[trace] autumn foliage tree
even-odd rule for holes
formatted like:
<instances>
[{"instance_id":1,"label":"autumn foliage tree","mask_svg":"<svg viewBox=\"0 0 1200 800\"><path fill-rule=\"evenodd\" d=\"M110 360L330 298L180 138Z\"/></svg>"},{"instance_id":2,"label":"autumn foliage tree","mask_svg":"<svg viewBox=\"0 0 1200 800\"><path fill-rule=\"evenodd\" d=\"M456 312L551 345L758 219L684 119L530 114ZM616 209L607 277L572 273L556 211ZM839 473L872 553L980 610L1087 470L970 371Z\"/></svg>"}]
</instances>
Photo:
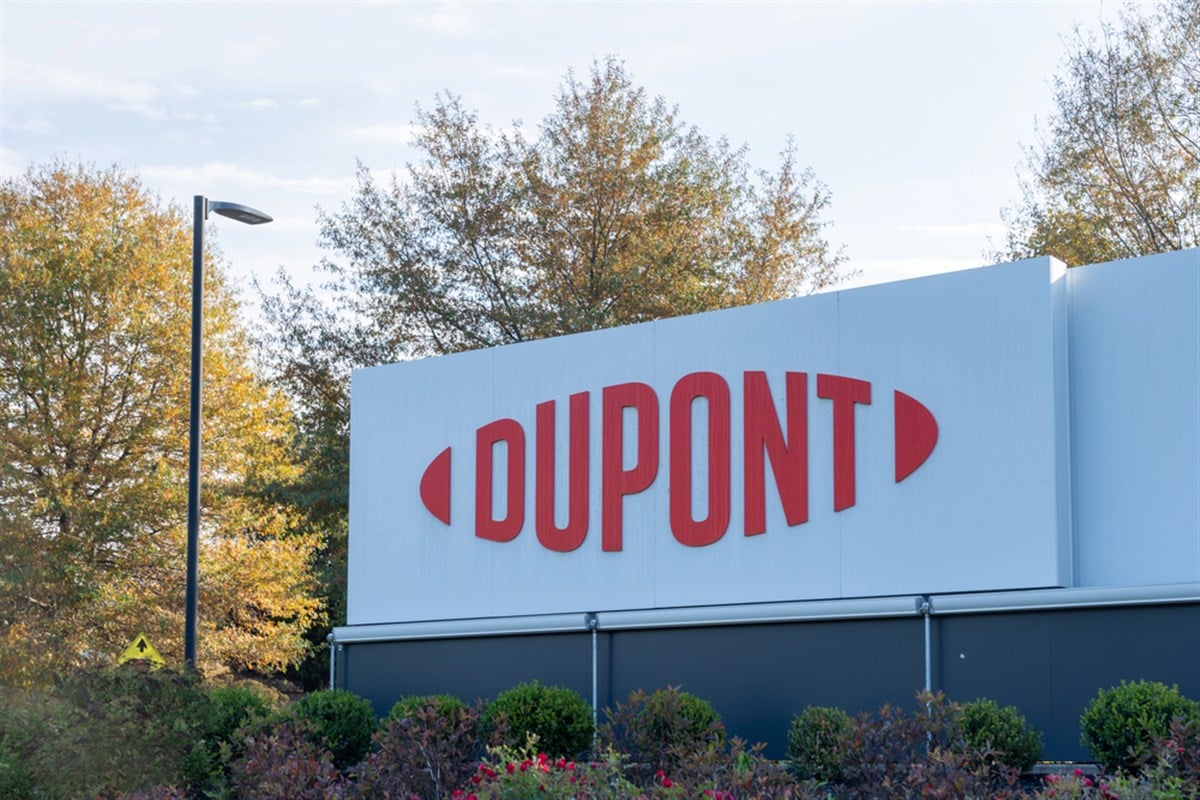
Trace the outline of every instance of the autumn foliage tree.
<instances>
[{"instance_id":1,"label":"autumn foliage tree","mask_svg":"<svg viewBox=\"0 0 1200 800\"><path fill-rule=\"evenodd\" d=\"M837 281L842 257L823 237L830 194L788 145L775 172L757 172L748 165L746 150L709 138L683 121L675 107L637 87L620 62L610 59L593 65L587 78L567 74L553 107L532 135L518 124L504 131L485 124L455 96L440 96L430 109L418 109L414 144L421 157L398 176L382 182L360 164L356 195L338 210L321 215L321 245L331 253L319 266L329 280L317 293L284 285L283 295L266 299L267 314L280 334L270 345L276 369L300 407L311 466L296 493L326 514L344 514L348 431L348 375L350 368L559 335L786 297L830 286Z\"/></svg>"},{"instance_id":2,"label":"autumn foliage tree","mask_svg":"<svg viewBox=\"0 0 1200 800\"><path fill-rule=\"evenodd\" d=\"M1119 25L1105 25L1098 37L1076 32L1062 71L1053 81L1055 110L1040 129L1040 141L1028 150L1023 175L1024 199L1006 214L1009 230L1000 258L1018 258L1049 254L1076 265L1200 246L1200 45L1200 5L1193 0L1168 0L1147 11L1144 6L1122 6Z\"/></svg>"},{"instance_id":3,"label":"autumn foliage tree","mask_svg":"<svg viewBox=\"0 0 1200 800\"><path fill-rule=\"evenodd\" d=\"M163 207L135 178L115 169L101 171L59 163L34 168L0 186L0 678L20 682L47 679L55 669L112 661L136 634L144 631L168 660L179 664L182 649L190 308L191 221L177 209ZM234 298L222 278L218 253L212 251L206 294L204 517L200 563L201 665L207 669L279 669L303 657L303 632L318 612L308 561L318 541L300 531L286 507L266 501L256 487L297 473L287 451L293 431L287 403L253 374Z\"/></svg>"}]
</instances>

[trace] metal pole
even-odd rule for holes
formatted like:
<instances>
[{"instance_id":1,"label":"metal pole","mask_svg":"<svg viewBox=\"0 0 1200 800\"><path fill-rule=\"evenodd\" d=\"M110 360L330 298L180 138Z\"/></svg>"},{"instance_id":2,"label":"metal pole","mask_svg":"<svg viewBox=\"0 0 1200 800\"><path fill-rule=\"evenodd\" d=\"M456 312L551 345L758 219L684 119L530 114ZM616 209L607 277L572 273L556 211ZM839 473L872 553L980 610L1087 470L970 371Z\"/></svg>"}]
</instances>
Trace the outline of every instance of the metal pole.
<instances>
[{"instance_id":1,"label":"metal pole","mask_svg":"<svg viewBox=\"0 0 1200 800\"><path fill-rule=\"evenodd\" d=\"M205 222L207 215L207 198L198 194L194 197L191 353L188 498L184 660L185 668L194 668L196 663L198 607L198 548L200 505L200 475L201 435L202 342Z\"/></svg>"},{"instance_id":2,"label":"metal pole","mask_svg":"<svg viewBox=\"0 0 1200 800\"><path fill-rule=\"evenodd\" d=\"M335 670L336 656L334 635L332 632L326 637L329 644L329 687L331 690L335 688Z\"/></svg>"},{"instance_id":3,"label":"metal pole","mask_svg":"<svg viewBox=\"0 0 1200 800\"><path fill-rule=\"evenodd\" d=\"M931 618L932 608L929 596L922 596L918 601L918 609L924 619L924 690L929 693L932 689L931 646Z\"/></svg>"},{"instance_id":4,"label":"metal pole","mask_svg":"<svg viewBox=\"0 0 1200 800\"><path fill-rule=\"evenodd\" d=\"M591 632L592 664L591 662L592 684L593 733L593 749L595 749L598 725L598 616L594 613L590 613L585 616L587 626Z\"/></svg>"}]
</instances>

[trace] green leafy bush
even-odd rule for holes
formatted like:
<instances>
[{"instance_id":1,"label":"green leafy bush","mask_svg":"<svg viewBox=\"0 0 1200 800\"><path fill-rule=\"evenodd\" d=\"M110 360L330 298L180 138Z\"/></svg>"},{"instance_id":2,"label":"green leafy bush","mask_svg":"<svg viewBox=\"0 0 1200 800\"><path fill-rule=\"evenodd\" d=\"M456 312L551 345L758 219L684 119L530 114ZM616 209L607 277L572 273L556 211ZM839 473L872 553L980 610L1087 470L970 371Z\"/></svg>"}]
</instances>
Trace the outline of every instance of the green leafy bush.
<instances>
[{"instance_id":1,"label":"green leafy bush","mask_svg":"<svg viewBox=\"0 0 1200 800\"><path fill-rule=\"evenodd\" d=\"M520 684L500 694L484 708L481 723L486 735L506 725L509 732L505 742L514 748L524 746L530 733L538 736L538 747L552 758L574 758L590 749L593 735L592 707L576 692L566 687L548 686L535 682Z\"/></svg>"},{"instance_id":2,"label":"green leafy bush","mask_svg":"<svg viewBox=\"0 0 1200 800\"><path fill-rule=\"evenodd\" d=\"M614 709L606 709L606 722L601 726L600 739L605 745L630 756L635 774L639 769L646 774L634 778L643 786L652 785L647 777L660 771L675 773L682 762L695 759L707 749L721 750L725 742L725 730L720 717L707 701L672 686L648 694L641 690L631 692L627 704L617 703Z\"/></svg>"},{"instance_id":3,"label":"green leafy bush","mask_svg":"<svg viewBox=\"0 0 1200 800\"><path fill-rule=\"evenodd\" d=\"M452 695L444 694L412 695L404 697L394 703L388 714L381 722L385 730L390 723L416 714L432 704L437 712L451 718L464 712L469 707L460 699Z\"/></svg>"},{"instance_id":4,"label":"green leafy bush","mask_svg":"<svg viewBox=\"0 0 1200 800\"><path fill-rule=\"evenodd\" d=\"M291 706L290 713L294 718L311 723L312 730L332 755L335 766L340 769L356 764L366 756L377 723L370 702L346 690L334 689L310 693L299 699Z\"/></svg>"},{"instance_id":5,"label":"green leafy bush","mask_svg":"<svg viewBox=\"0 0 1200 800\"><path fill-rule=\"evenodd\" d=\"M962 705L957 718L958 729L966 744L977 751L991 751L1000 762L1026 773L1041 756L1042 738L1040 732L1032 729L1016 707L1010 706L1001 707L990 699L982 698Z\"/></svg>"},{"instance_id":6,"label":"green leafy bush","mask_svg":"<svg viewBox=\"0 0 1200 800\"><path fill-rule=\"evenodd\" d=\"M1150 754L1154 740L1166 736L1173 718L1189 721L1200 719L1200 705L1180 694L1177 687L1168 687L1162 683L1142 681L1122 682L1119 686L1100 691L1081 716L1081 741L1095 759L1109 769L1123 769L1135 773Z\"/></svg>"},{"instance_id":7,"label":"green leafy bush","mask_svg":"<svg viewBox=\"0 0 1200 800\"><path fill-rule=\"evenodd\" d=\"M804 711L794 717L789 730L788 743L788 759L794 773L802 779L828 782L840 779L845 747L854 725L853 720L844 710L835 707L808 706Z\"/></svg>"},{"instance_id":8,"label":"green leafy bush","mask_svg":"<svg viewBox=\"0 0 1200 800\"><path fill-rule=\"evenodd\" d=\"M41 743L28 763L41 795L51 798L72 798L114 795L148 789L158 785L205 786L219 770L214 755L205 742L211 703L196 672L162 669L146 673L127 668L81 671L70 676L55 691L58 700L69 710L54 721L55 734Z\"/></svg>"},{"instance_id":9,"label":"green leafy bush","mask_svg":"<svg viewBox=\"0 0 1200 800\"><path fill-rule=\"evenodd\" d=\"M274 704L265 693L244 685L226 685L212 688L207 691L212 705L209 713L208 732L211 740L220 743L230 742L238 730L254 722L266 719L276 710Z\"/></svg>"},{"instance_id":10,"label":"green leafy bush","mask_svg":"<svg viewBox=\"0 0 1200 800\"><path fill-rule=\"evenodd\" d=\"M31 799L32 783L30 774L22 759L15 749L9 745L6 739L0 737L0 800L27 800Z\"/></svg>"}]
</instances>

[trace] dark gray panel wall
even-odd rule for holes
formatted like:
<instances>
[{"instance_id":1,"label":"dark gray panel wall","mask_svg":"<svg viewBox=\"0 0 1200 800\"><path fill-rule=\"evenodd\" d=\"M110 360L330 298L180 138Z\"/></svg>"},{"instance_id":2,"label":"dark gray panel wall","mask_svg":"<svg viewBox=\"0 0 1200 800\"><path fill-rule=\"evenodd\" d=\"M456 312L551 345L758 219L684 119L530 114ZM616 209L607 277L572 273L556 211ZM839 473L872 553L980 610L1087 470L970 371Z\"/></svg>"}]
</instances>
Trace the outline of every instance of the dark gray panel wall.
<instances>
[{"instance_id":1,"label":"dark gray panel wall","mask_svg":"<svg viewBox=\"0 0 1200 800\"><path fill-rule=\"evenodd\" d=\"M589 633L430 640L362 644L347 647L341 660L339 686L350 689L371 701L377 714L385 715L396 700L403 696L448 693L470 702L476 699L490 699L500 692L522 682L538 680L545 684L568 686L591 700L591 637Z\"/></svg>"},{"instance_id":2,"label":"dark gray panel wall","mask_svg":"<svg viewBox=\"0 0 1200 800\"><path fill-rule=\"evenodd\" d=\"M676 685L713 703L733 734L769 744L768 756L783 757L790 718L807 705L835 705L854 713L874 710L886 702L910 708L924 678L922 619L916 618L603 632L598 636L599 706L625 700L632 690ZM1125 680L1146 679L1178 684L1183 694L1200 699L1200 605L1067 610L933 617L933 685L960 702L984 696L1018 707L1046 736L1046 757L1063 760L1086 759L1078 740L1078 716L1097 691ZM591 636L584 631L577 634L513 636L348 645L339 660L339 684L369 698L382 716L401 695L446 692L468 699L489 698L519 682L533 680L570 687L591 699Z\"/></svg>"},{"instance_id":3,"label":"dark gray panel wall","mask_svg":"<svg viewBox=\"0 0 1200 800\"><path fill-rule=\"evenodd\" d=\"M1046 734L1046 752L1059 760L1080 760L1089 757L1079 742L1078 718L1100 689L1117 685L1123 680L1149 680L1178 685L1183 694L1200 700L1200 604L1189 605L995 614L937 619L940 684L950 699L964 701L985 695L1002 704L1019 706L1030 722Z\"/></svg>"}]
</instances>

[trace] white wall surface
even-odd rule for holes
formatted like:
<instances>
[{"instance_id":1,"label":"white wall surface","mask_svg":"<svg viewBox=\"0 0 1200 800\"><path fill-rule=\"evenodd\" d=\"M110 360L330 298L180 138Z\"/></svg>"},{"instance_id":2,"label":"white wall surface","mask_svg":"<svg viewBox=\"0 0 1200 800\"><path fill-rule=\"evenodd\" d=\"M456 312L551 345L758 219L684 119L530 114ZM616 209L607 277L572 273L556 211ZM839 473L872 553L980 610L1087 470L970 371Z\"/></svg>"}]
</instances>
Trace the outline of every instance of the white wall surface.
<instances>
[{"instance_id":1,"label":"white wall surface","mask_svg":"<svg viewBox=\"0 0 1200 800\"><path fill-rule=\"evenodd\" d=\"M348 622L358 624L530 614L1064 586L1071 582L1067 463L1066 278L1061 263L1042 259L359 371L353 377ZM682 375L699 370L722 374L731 391L732 513L724 538L706 547L684 547L669 530L668 440L671 389ZM788 528L767 467L767 532L747 538L742 525L742 377L745 370L766 370L781 418L785 371L808 375L809 520ZM659 395L659 473L647 491L624 499L624 549L600 551L601 389L628 381L648 382ZM559 523L565 522L567 402L571 393L590 391L590 530L581 548L565 554L545 549L534 534L535 406L548 399L557 401ZM492 542L474 536L475 430L500 417L520 421L526 434L526 526L512 542ZM831 402L815 396L818 372L870 381L873 402L856 410L857 503L841 511L833 511ZM936 416L940 437L929 459L902 483L894 481L893 390L914 396ZM427 464L451 446L451 525L441 523L422 505L417 488ZM703 402L693 408L696 474L706 463ZM708 502L699 479L692 506L701 517Z\"/></svg>"},{"instance_id":2,"label":"white wall surface","mask_svg":"<svg viewBox=\"0 0 1200 800\"><path fill-rule=\"evenodd\" d=\"M1200 582L1200 249L1094 265L1069 270L1069 330L1074 516L1078 584L1084 586L1141 585Z\"/></svg>"}]
</instances>

